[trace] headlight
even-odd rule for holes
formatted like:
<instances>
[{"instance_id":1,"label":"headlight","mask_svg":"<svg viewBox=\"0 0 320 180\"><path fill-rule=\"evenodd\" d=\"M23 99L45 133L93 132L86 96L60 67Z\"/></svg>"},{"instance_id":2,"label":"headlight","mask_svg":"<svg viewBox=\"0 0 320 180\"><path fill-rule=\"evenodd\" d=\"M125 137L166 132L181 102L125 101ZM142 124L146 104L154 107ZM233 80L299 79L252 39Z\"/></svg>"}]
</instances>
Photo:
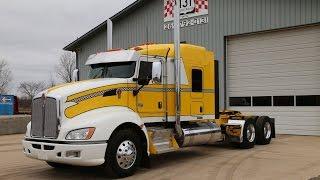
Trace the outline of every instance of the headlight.
<instances>
[{"instance_id":1,"label":"headlight","mask_svg":"<svg viewBox=\"0 0 320 180\"><path fill-rule=\"evenodd\" d=\"M70 131L66 137L67 140L87 140L91 138L95 130L95 128L82 128L84 129L79 129Z\"/></svg>"}]
</instances>

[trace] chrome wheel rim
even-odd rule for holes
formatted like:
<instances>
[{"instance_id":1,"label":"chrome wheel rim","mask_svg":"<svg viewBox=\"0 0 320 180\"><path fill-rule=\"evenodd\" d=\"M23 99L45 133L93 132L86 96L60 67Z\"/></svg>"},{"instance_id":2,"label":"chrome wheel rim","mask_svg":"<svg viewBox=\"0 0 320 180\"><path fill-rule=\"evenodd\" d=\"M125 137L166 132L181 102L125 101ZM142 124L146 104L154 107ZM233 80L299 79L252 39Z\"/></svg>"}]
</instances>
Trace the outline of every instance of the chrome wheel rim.
<instances>
[{"instance_id":1,"label":"chrome wheel rim","mask_svg":"<svg viewBox=\"0 0 320 180\"><path fill-rule=\"evenodd\" d=\"M117 150L117 157L116 157L118 165L123 169L127 169L131 168L134 164L136 160L137 152L136 148L133 142L129 140L124 140L119 146Z\"/></svg>"},{"instance_id":2,"label":"chrome wheel rim","mask_svg":"<svg viewBox=\"0 0 320 180\"><path fill-rule=\"evenodd\" d=\"M266 122L264 126L264 136L267 140L268 139L271 137L271 126L269 122Z\"/></svg>"},{"instance_id":3,"label":"chrome wheel rim","mask_svg":"<svg viewBox=\"0 0 320 180\"><path fill-rule=\"evenodd\" d=\"M255 138L255 128L253 124L249 124L247 128L247 138L249 142L254 142Z\"/></svg>"}]
</instances>

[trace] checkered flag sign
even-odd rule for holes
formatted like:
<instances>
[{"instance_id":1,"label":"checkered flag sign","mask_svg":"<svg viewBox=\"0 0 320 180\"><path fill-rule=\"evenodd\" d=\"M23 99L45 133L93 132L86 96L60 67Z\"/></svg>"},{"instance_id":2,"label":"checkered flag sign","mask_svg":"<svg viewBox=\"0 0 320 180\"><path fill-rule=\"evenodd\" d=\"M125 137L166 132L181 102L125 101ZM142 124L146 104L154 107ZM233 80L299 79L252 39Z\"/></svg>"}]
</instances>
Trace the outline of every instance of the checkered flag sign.
<instances>
[{"instance_id":1,"label":"checkered flag sign","mask_svg":"<svg viewBox=\"0 0 320 180\"><path fill-rule=\"evenodd\" d=\"M175 1L173 0L164 0L164 17L166 18L170 17L173 18L173 14Z\"/></svg>"},{"instance_id":2,"label":"checkered flag sign","mask_svg":"<svg viewBox=\"0 0 320 180\"><path fill-rule=\"evenodd\" d=\"M208 12L208 0L195 0L195 6L196 4L195 8L195 12L198 12L203 11Z\"/></svg>"},{"instance_id":3,"label":"checkered flag sign","mask_svg":"<svg viewBox=\"0 0 320 180\"><path fill-rule=\"evenodd\" d=\"M197 16L206 15L208 14L208 0L180 0L180 6L181 18L188 18ZM175 0L164 0L164 20L165 22L170 21L172 21L174 16L174 10Z\"/></svg>"}]
</instances>

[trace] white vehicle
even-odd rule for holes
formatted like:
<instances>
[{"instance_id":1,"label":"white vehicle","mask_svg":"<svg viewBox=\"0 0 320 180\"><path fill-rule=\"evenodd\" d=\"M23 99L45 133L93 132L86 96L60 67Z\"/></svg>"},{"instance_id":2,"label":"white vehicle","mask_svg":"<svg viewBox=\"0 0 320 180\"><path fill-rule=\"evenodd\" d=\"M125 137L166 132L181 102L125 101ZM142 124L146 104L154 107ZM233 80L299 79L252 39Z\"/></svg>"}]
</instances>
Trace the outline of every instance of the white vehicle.
<instances>
[{"instance_id":1,"label":"white vehicle","mask_svg":"<svg viewBox=\"0 0 320 180\"><path fill-rule=\"evenodd\" d=\"M275 134L274 125L274 120L268 117L244 116L237 112L229 112L219 113L218 64L214 59L214 54L202 47L186 44L181 44L181 57L180 66L175 66L174 53L174 46L170 44L154 45L138 46L130 50L111 51L97 54L90 56L86 64L90 67L90 80L76 82L52 88L40 93L33 99L32 108L32 121L28 125L23 145L24 153L28 157L45 161L51 166L60 167L65 164L79 166L107 166L117 175L122 177L132 175L139 165L148 165L149 155L170 152L183 147L227 141L244 148L251 148L256 144L269 144ZM180 76L176 76L179 71Z\"/></svg>"}]
</instances>

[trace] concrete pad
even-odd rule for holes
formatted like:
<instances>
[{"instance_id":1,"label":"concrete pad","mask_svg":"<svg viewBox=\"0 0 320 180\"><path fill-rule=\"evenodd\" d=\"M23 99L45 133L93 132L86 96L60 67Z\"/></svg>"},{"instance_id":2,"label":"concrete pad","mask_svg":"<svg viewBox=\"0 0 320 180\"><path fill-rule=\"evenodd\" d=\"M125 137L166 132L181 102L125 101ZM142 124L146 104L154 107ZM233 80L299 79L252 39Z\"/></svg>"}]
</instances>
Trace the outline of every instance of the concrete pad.
<instances>
[{"instance_id":1,"label":"concrete pad","mask_svg":"<svg viewBox=\"0 0 320 180\"><path fill-rule=\"evenodd\" d=\"M135 175L126 179L153 180L159 179L163 180L168 179L209 179L226 180L251 179L291 179L289 180L301 179L320 178L320 137L302 136L280 135L269 145L261 146L256 145L254 149L244 150L235 148L228 145L211 145L186 148L179 151L160 155L152 157L150 169L139 169ZM43 162L27 158L22 154L21 140L24 135L11 135L9 136L0 136L0 179L98 179L110 178L110 176L100 169L94 168L74 168L59 170L51 168Z\"/></svg>"}]
</instances>

